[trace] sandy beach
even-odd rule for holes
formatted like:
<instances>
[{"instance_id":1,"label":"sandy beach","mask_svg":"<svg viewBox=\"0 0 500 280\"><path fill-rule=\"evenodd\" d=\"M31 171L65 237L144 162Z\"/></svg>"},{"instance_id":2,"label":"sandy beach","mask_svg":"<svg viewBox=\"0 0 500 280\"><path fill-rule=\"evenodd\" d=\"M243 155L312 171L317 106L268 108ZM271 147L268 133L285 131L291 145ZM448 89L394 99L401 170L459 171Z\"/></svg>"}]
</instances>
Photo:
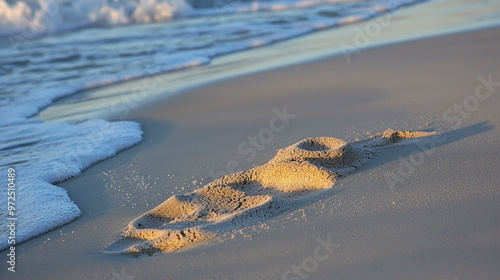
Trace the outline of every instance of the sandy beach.
<instances>
[{"instance_id":1,"label":"sandy beach","mask_svg":"<svg viewBox=\"0 0 500 280\"><path fill-rule=\"evenodd\" d=\"M259 72L199 87L133 110L127 119L141 124L145 136L141 143L89 168L80 176L60 184L84 213L77 220L18 246L18 270L14 277L1 270L2 279L495 279L499 276L500 246L500 190L498 183L500 168L499 92L500 88L500 27L406 42L363 50L348 63L344 56L329 57L283 68ZM129 222L157 206L173 195L185 194L200 188L221 176L264 164L273 158L277 151L307 138L325 136L353 142L382 132L387 129L439 132L439 140L429 138L381 149L364 165L336 181L334 186L315 193L283 212L184 248L176 253L137 258L102 253L104 248L119 237ZM278 130L272 120L284 115L289 116ZM251 151L242 154L238 147Z\"/></svg>"}]
</instances>

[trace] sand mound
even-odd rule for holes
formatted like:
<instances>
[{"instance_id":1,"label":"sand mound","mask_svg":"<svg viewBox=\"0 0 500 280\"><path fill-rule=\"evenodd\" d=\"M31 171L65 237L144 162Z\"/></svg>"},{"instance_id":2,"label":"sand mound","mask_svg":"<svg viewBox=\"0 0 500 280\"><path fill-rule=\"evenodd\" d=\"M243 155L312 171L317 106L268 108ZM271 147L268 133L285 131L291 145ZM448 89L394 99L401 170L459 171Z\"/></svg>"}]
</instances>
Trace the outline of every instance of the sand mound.
<instances>
[{"instance_id":1,"label":"sand mound","mask_svg":"<svg viewBox=\"0 0 500 280\"><path fill-rule=\"evenodd\" d=\"M106 247L103 252L136 255L174 252L182 248L226 232L241 228L269 218L293 207L296 201L302 199L315 191L332 188L337 178L348 174L368 161L378 148L389 146L407 139L427 136L434 133L387 130L382 133L361 141L350 143L331 137L308 138L278 151L276 156L267 163L249 170L224 176L191 193L173 196L155 208L132 221L118 239Z\"/></svg>"}]
</instances>

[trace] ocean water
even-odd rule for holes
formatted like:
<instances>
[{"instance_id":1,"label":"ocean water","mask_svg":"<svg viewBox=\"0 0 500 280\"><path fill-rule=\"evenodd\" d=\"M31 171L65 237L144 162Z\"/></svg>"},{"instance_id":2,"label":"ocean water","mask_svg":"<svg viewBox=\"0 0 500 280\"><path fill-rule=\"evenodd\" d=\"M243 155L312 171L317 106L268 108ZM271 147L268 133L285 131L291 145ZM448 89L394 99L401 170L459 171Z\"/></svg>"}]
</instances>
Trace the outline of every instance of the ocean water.
<instances>
[{"instance_id":1,"label":"ocean water","mask_svg":"<svg viewBox=\"0 0 500 280\"><path fill-rule=\"evenodd\" d=\"M131 122L110 122L103 120L83 118L69 122L42 121L37 115L62 97L75 96L82 92L145 77L206 65L219 56L253 49L322 30L367 20L402 7L421 2L418 0L383 1L375 0L358 0L354 1L324 0L253 1L209 0L192 1L136 0L107 1L99 0L34 0L12 1L0 0L0 180L7 184L7 168L16 169L16 212L17 222L16 243L22 242L76 219L82 213L64 191L53 184L78 175L85 168L141 141L142 133L139 124ZM7 211L0 211L0 248L7 247ZM7 187L0 194L0 200L7 201Z\"/></svg>"}]
</instances>

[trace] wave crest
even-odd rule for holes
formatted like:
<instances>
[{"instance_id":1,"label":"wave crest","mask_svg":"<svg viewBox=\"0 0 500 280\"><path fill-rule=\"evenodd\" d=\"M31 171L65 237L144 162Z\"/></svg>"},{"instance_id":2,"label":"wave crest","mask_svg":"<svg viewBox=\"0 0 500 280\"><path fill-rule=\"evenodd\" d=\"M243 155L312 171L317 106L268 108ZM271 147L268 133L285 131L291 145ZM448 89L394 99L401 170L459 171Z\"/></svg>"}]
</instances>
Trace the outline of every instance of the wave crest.
<instances>
[{"instance_id":1,"label":"wave crest","mask_svg":"<svg viewBox=\"0 0 500 280\"><path fill-rule=\"evenodd\" d=\"M68 1L70 0L24 0L11 3L5 0L0 0L0 36L6 36L20 33L41 35L39 34L51 33L79 28L87 26L109 26L136 23L149 23L166 21L171 19L185 16L192 10L192 6L183 0L148 0L126 1L88 0Z\"/></svg>"}]
</instances>

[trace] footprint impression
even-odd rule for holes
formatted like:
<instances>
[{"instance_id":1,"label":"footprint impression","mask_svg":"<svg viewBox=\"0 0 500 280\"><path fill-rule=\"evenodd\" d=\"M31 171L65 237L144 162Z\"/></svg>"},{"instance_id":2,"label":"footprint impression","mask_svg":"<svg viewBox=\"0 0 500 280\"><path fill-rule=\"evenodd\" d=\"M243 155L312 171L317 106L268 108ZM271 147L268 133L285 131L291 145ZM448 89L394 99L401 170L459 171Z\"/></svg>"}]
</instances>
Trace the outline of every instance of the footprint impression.
<instances>
[{"instance_id":1,"label":"footprint impression","mask_svg":"<svg viewBox=\"0 0 500 280\"><path fill-rule=\"evenodd\" d=\"M423 137L435 134L430 132L419 132L389 130L361 141L350 143L331 137L308 138L278 151L276 156L267 163L248 170L224 176L190 193L183 195L174 195L161 204L130 222L127 227L119 237L105 248L104 252L113 254L148 255L159 253L170 253L227 232L233 231L265 220L296 207L297 202L317 191L332 188L337 179L350 173L367 162L378 149L390 146L407 139Z\"/></svg>"}]
</instances>

